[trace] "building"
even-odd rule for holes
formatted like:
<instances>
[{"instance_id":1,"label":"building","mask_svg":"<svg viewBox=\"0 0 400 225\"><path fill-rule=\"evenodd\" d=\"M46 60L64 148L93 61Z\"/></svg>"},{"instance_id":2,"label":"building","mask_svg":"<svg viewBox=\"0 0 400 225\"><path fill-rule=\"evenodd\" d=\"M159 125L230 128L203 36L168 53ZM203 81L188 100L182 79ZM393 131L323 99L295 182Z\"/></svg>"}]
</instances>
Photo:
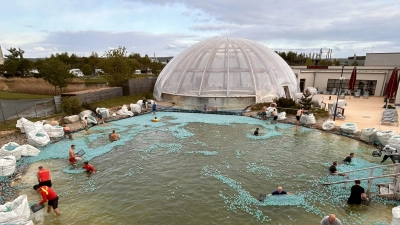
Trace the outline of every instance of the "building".
<instances>
[{"instance_id":1,"label":"building","mask_svg":"<svg viewBox=\"0 0 400 225\"><path fill-rule=\"evenodd\" d=\"M238 38L226 38L215 38L203 41L193 45L182 52L171 60L161 72L156 82L153 95L158 100L171 101L184 107L190 107L207 105L228 108L243 108L258 102L268 102L277 97L285 97L292 98L299 90L298 83L292 70L289 66L280 56L270 49L263 45L249 40Z\"/></svg>"},{"instance_id":2,"label":"building","mask_svg":"<svg viewBox=\"0 0 400 225\"><path fill-rule=\"evenodd\" d=\"M0 47L0 65L3 65L4 63L4 59L1 46Z\"/></svg>"},{"instance_id":3,"label":"building","mask_svg":"<svg viewBox=\"0 0 400 225\"><path fill-rule=\"evenodd\" d=\"M365 66L383 66L400 67L400 53L367 53L366 56L365 62Z\"/></svg>"}]
</instances>

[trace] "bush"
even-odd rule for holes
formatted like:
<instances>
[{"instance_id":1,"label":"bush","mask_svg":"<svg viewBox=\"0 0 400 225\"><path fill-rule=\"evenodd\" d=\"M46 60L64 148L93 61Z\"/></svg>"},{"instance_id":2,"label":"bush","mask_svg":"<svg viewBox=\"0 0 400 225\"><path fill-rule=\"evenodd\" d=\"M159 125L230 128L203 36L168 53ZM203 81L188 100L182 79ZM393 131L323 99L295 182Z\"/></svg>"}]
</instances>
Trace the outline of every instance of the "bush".
<instances>
[{"instance_id":1,"label":"bush","mask_svg":"<svg viewBox=\"0 0 400 225\"><path fill-rule=\"evenodd\" d=\"M278 107L283 108L296 108L296 104L294 100L290 98L281 97L279 98L275 98L274 101L277 105Z\"/></svg>"},{"instance_id":2,"label":"bush","mask_svg":"<svg viewBox=\"0 0 400 225\"><path fill-rule=\"evenodd\" d=\"M63 111L63 112L67 114L68 115L74 115L79 114L82 110L82 108L79 99L76 97L65 97L63 98L62 99L61 107Z\"/></svg>"},{"instance_id":3,"label":"bush","mask_svg":"<svg viewBox=\"0 0 400 225\"><path fill-rule=\"evenodd\" d=\"M96 108L96 106L90 103L84 102L83 102L81 106L86 110L90 110L94 112L95 112Z\"/></svg>"},{"instance_id":4,"label":"bush","mask_svg":"<svg viewBox=\"0 0 400 225\"><path fill-rule=\"evenodd\" d=\"M312 108L311 111L317 120L318 119L323 118L327 118L329 116L329 112L324 109L318 108Z\"/></svg>"},{"instance_id":5,"label":"bush","mask_svg":"<svg viewBox=\"0 0 400 225\"><path fill-rule=\"evenodd\" d=\"M269 107L270 103L271 102L266 102L262 103L257 103L252 106L251 107L251 111L256 111L263 110L261 109L265 106Z\"/></svg>"}]
</instances>

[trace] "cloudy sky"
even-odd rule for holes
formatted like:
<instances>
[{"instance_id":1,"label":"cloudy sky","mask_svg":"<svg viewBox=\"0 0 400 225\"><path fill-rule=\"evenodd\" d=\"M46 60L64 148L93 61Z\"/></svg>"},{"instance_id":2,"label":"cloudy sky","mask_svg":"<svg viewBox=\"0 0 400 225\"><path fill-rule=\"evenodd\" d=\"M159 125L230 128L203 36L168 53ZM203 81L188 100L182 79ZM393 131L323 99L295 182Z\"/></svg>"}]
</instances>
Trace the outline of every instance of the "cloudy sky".
<instances>
[{"instance_id":1,"label":"cloudy sky","mask_svg":"<svg viewBox=\"0 0 400 225\"><path fill-rule=\"evenodd\" d=\"M0 16L0 44L5 55L8 47L21 47L25 52L25 57L47 57L52 53L63 52L75 53L79 56L89 56L93 50L101 55L109 49L124 45L130 52L160 56L175 56L190 45L209 38L220 36L245 38L259 42L276 51L290 51L312 53L333 49L333 58L340 58L374 52L400 52L400 0L301 0L165 0L12 0L0 0L1 11Z\"/></svg>"}]
</instances>

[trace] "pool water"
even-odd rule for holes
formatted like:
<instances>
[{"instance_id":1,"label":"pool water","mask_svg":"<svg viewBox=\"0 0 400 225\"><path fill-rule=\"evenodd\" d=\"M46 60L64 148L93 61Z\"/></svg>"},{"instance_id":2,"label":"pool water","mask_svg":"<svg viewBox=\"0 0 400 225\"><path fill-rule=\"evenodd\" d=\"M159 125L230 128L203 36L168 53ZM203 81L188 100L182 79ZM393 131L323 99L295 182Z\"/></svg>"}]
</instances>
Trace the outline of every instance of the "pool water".
<instances>
[{"instance_id":1,"label":"pool water","mask_svg":"<svg viewBox=\"0 0 400 225\"><path fill-rule=\"evenodd\" d=\"M334 181L345 178L337 177L327 177L328 168L334 160L342 160L351 152L356 152L352 165L341 165L337 168L342 171L377 165L381 159L371 157L373 147L351 139L301 127L298 132L293 125L281 124L271 125L264 121L248 117L182 113L159 112L156 116L161 120L157 123L151 122L154 115L149 114L109 123L105 126L97 126L90 129L89 136L81 132L74 134L75 140L64 140L43 148L39 156L30 158L30 168L22 180L20 194L27 194L30 202L37 202L41 198L30 188L36 181L37 168L40 164L51 171L53 187L60 197L59 203L60 217L40 211L34 214L34 224L280 224L284 225L297 224L318 224L325 215L333 213L345 224L390 224L392 207L399 205L398 201L376 199L368 206L347 206L346 202L351 185L344 189L339 185L324 187L321 182ZM71 144L76 144L76 152L82 149L86 152L85 157L99 172L89 177L81 170L70 170L68 166L68 151ZM257 200L260 194L268 194L275 190L278 185L295 195L268 200L263 204ZM114 129L121 135L121 139L114 142L108 141L108 135ZM258 127L267 134L256 137L251 134ZM392 173L391 169L375 171L377 174ZM351 180L366 174L351 174ZM366 182L361 185L366 188Z\"/></svg>"}]
</instances>

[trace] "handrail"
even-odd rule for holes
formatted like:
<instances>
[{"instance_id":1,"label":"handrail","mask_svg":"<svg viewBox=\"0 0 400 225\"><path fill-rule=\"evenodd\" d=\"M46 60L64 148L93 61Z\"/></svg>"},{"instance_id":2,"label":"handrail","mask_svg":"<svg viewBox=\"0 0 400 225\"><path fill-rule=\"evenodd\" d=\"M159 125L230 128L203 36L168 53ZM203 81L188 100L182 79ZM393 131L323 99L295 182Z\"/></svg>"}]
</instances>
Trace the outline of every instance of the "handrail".
<instances>
[{"instance_id":1,"label":"handrail","mask_svg":"<svg viewBox=\"0 0 400 225\"><path fill-rule=\"evenodd\" d=\"M323 185L339 184L342 183L354 182L356 180L368 180L378 178L395 177L396 177L400 176L400 173L395 173L397 174L393 174L378 176L374 177L362 178L351 180L346 180L334 182L328 183L324 183Z\"/></svg>"},{"instance_id":2,"label":"handrail","mask_svg":"<svg viewBox=\"0 0 400 225\"><path fill-rule=\"evenodd\" d=\"M396 163L394 164L381 165L377 166L364 168L355 170L347 171L339 172L342 173L348 173L353 172L360 171L368 169L372 169L384 167L395 166L400 166L400 163Z\"/></svg>"}]
</instances>

